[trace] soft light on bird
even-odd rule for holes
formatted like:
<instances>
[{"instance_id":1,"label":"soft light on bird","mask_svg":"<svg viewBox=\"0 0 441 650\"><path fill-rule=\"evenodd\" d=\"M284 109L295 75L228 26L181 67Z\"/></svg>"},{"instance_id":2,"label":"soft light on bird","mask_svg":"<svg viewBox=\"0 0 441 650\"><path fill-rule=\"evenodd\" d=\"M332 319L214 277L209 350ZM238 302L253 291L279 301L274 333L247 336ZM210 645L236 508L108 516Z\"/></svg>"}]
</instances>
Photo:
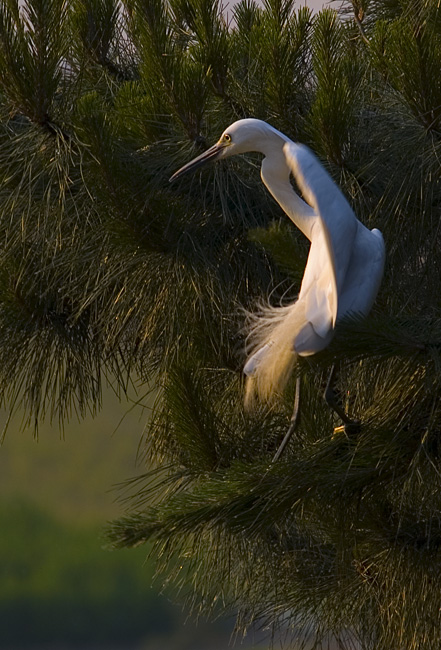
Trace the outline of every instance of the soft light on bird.
<instances>
[{"instance_id":1,"label":"soft light on bird","mask_svg":"<svg viewBox=\"0 0 441 650\"><path fill-rule=\"evenodd\" d=\"M310 356L324 349L331 342L337 321L349 314L367 315L373 304L382 279L386 249L381 232L377 229L369 230L356 217L345 197L315 156L306 146L295 143L264 121L249 118L237 121L227 128L215 145L177 171L170 180L174 180L208 162L248 152L258 152L264 155L261 167L261 178L266 187L288 216L310 241L311 245L298 297L294 303L284 307L266 307L252 317L249 332L250 352L243 371L247 375L246 402L250 403L255 395L265 401L280 393L286 385L298 356ZM305 201L295 191L289 179L292 174Z\"/></svg>"}]
</instances>

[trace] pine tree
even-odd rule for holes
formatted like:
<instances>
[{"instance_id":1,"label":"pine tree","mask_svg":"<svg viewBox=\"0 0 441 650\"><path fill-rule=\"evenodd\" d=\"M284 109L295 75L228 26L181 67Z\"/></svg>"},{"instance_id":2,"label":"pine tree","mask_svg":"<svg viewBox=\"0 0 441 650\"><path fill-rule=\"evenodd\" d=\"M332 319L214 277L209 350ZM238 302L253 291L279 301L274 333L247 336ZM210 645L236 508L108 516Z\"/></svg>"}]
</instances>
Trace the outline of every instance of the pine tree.
<instances>
[{"instance_id":1,"label":"pine tree","mask_svg":"<svg viewBox=\"0 0 441 650\"><path fill-rule=\"evenodd\" d=\"M61 421L99 409L103 382L110 382L118 395L136 377L142 388L155 386L156 406L145 435L146 473L132 483L129 511L109 532L115 546L133 546L150 541L165 581L177 583L195 612L236 612L240 631L254 623L314 632L318 642L334 635L345 648L435 650L441 645L441 450L441 331L440 276L441 13L435 0L350 0L339 14L328 8L316 15L288 0L240 1L229 25L218 0L34 0L3 0L0 10L0 398L12 412L20 405L35 428L44 417ZM384 232L388 266L375 308L367 319L352 318L341 324L330 348L300 363L302 418L281 460L271 465L271 458L287 428L292 407L294 385L277 402L250 413L243 410L244 309L252 310L258 301L294 299L308 253L307 243L260 185L257 156L239 157L170 186L169 175L216 139L227 125L244 115L265 119L294 139L309 144L344 191L361 221ZM320 397L332 362L339 364L338 387L349 413L363 422L358 434L332 434L337 422Z\"/></svg>"}]
</instances>

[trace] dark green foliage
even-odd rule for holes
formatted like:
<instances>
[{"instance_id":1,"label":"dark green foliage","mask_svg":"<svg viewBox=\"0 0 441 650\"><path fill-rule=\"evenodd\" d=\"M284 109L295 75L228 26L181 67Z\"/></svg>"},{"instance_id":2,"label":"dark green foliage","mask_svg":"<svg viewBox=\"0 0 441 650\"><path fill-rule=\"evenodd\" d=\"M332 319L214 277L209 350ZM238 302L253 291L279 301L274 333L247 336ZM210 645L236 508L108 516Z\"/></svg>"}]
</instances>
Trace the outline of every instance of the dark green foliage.
<instances>
[{"instance_id":1,"label":"dark green foliage","mask_svg":"<svg viewBox=\"0 0 441 650\"><path fill-rule=\"evenodd\" d=\"M307 244L290 224L285 222L273 222L266 228L258 228L250 231L249 234L250 239L260 244L265 250L269 251L274 260L279 268L285 272L299 286L302 278L307 259Z\"/></svg>"},{"instance_id":2,"label":"dark green foliage","mask_svg":"<svg viewBox=\"0 0 441 650\"><path fill-rule=\"evenodd\" d=\"M339 20L333 10L323 10L317 18L314 33L312 49L316 86L316 90L313 104L311 108L310 127L316 151L327 158L332 163L340 167L344 166L347 155L345 150L349 147L349 135L353 120L353 112L357 104L357 94L361 80L362 69L357 60L357 50L343 46L348 40L348 30Z\"/></svg>"},{"instance_id":3,"label":"dark green foliage","mask_svg":"<svg viewBox=\"0 0 441 650\"><path fill-rule=\"evenodd\" d=\"M67 54L66 23L66 4L61 0L51 0L25 1L20 8L17 0L6 0L0 7L0 86L10 104L10 109L23 114L31 120L51 131L55 128L51 123L54 116L56 95L59 90L63 75L63 58Z\"/></svg>"},{"instance_id":4,"label":"dark green foliage","mask_svg":"<svg viewBox=\"0 0 441 650\"><path fill-rule=\"evenodd\" d=\"M85 56L90 57L91 61L100 65L104 66L108 65L110 51L114 42L118 16L118 9L115 0L100 0L89 2L83 0L79 0L75 5L72 17L72 22L77 34L75 34L82 46L79 55L80 61L82 57L80 53L83 51ZM78 44L77 39L73 43Z\"/></svg>"},{"instance_id":5,"label":"dark green foliage","mask_svg":"<svg viewBox=\"0 0 441 650\"><path fill-rule=\"evenodd\" d=\"M242 0L233 11L235 22L228 26L218 3L207 0L145 0L74 2L27 0L22 8L8 0L0 8L0 399L7 405L23 404L30 422L99 409L103 377L122 392L133 375L160 388L142 452L155 469L133 482L132 510L110 530L115 545L130 546L152 540L160 569L179 584L196 612L219 608L236 610L242 630L254 621L316 629L318 640L332 634L348 646L353 638L365 649L437 650L440 646L440 445L440 249L440 14L436 2L351 2L340 16L328 9L315 16L290 2ZM293 385L277 403L246 414L241 405L246 313L268 298L275 304L295 299L309 247L262 187L255 154L220 164L170 185L167 178L183 163L212 143L229 123L243 116L260 117L312 147L345 193L363 224L383 230L388 254L383 284L373 313L362 322L355 316L340 325L331 347L296 368L302 384L301 417L297 432L279 463L269 463L286 430L292 408ZM338 386L344 407L362 422L359 434L341 435L321 396L331 363L338 362Z\"/></svg>"}]
</instances>

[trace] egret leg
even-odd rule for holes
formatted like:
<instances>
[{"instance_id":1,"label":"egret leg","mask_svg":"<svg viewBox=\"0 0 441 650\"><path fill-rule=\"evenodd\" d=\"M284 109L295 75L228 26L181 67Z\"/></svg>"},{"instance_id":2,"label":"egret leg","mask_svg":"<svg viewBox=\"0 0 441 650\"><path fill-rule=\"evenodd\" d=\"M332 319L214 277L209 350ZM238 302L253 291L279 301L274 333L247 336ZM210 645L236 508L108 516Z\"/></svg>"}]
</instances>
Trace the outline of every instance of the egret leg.
<instances>
[{"instance_id":1,"label":"egret leg","mask_svg":"<svg viewBox=\"0 0 441 650\"><path fill-rule=\"evenodd\" d=\"M336 373L336 365L333 363L327 382L323 397L330 408L340 417L344 424L344 430L345 434L356 433L360 430L360 421L351 419L345 412L344 410L338 402L335 389Z\"/></svg>"},{"instance_id":2,"label":"egret leg","mask_svg":"<svg viewBox=\"0 0 441 650\"><path fill-rule=\"evenodd\" d=\"M272 463L274 463L279 459L287 445L290 439L296 428L298 422L300 411L299 409L300 405L300 377L297 377L296 382L294 405L293 413L292 414L289 427L279 447L272 460Z\"/></svg>"}]
</instances>

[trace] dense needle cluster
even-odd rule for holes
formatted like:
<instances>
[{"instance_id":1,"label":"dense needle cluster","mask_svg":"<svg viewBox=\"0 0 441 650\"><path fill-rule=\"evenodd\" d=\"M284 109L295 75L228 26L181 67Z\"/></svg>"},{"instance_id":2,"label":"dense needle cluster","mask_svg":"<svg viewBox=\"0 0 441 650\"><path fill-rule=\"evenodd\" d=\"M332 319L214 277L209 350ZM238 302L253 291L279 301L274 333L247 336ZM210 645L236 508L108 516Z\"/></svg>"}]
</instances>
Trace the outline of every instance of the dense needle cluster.
<instances>
[{"instance_id":1,"label":"dense needle cluster","mask_svg":"<svg viewBox=\"0 0 441 650\"><path fill-rule=\"evenodd\" d=\"M110 528L110 536L117 547L151 542L165 581L176 581L195 611L235 611L242 631L255 621L273 628L291 626L322 639L334 635L348 648L438 650L441 643L441 385L440 221L441 83L441 11L435 0L348 2L339 16L330 8L316 15L288 0L242 1L225 17L217 0L25 0L0 2L0 398L11 410L20 405L35 428L43 417L61 420L99 409L103 381L122 393L132 380L155 390L155 406L145 434L146 473L133 482L128 514ZM267 121L290 137L311 147L347 197L362 224L382 230L389 258L377 303L368 319L342 322L330 347L299 365L302 387L301 418L296 432L279 463L270 464L292 411L293 385L278 403L250 414L243 411L244 311L265 300L282 305L296 297L309 249L305 238L289 224L260 183L258 156L238 157L170 186L169 175L216 140L227 124L250 115ZM332 435L336 423L321 398L327 371L335 360L340 364L338 385L344 408L363 423L355 436Z\"/></svg>"}]
</instances>

